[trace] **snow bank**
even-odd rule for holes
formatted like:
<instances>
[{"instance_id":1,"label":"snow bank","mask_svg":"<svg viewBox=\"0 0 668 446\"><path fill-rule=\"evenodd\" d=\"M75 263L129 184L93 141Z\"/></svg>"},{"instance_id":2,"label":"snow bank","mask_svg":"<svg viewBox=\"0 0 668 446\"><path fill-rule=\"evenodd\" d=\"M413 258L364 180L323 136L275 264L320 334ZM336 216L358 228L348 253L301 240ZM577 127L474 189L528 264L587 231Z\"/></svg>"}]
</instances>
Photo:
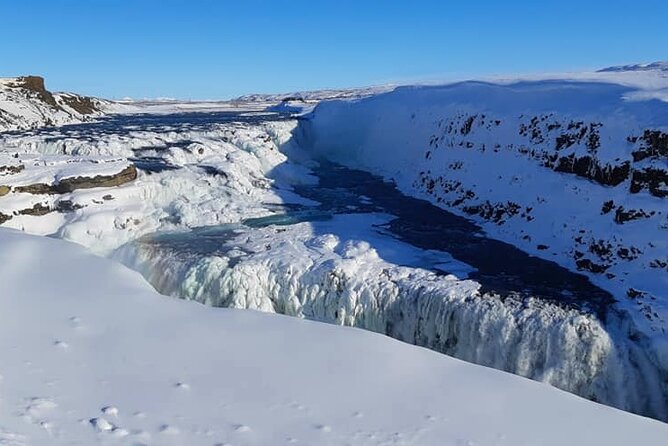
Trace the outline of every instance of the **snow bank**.
<instances>
[{"instance_id":1,"label":"snow bank","mask_svg":"<svg viewBox=\"0 0 668 446\"><path fill-rule=\"evenodd\" d=\"M537 383L467 363L367 332L255 312L215 309L157 295L139 275L66 242L0 229L0 281L3 285L0 339L3 404L0 408L0 441L6 444L226 444L253 445L283 442L302 444L434 444L545 444L663 445L668 432L666 425L605 407Z\"/></svg>"}]
</instances>

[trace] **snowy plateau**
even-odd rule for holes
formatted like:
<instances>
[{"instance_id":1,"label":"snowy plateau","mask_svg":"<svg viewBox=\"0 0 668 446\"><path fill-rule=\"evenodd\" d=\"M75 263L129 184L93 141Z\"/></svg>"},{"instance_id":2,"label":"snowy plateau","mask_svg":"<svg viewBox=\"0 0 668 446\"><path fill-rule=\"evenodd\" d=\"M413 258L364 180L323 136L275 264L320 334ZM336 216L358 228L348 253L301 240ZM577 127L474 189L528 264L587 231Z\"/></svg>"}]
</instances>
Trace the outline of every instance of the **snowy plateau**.
<instances>
[{"instance_id":1,"label":"snowy plateau","mask_svg":"<svg viewBox=\"0 0 668 446\"><path fill-rule=\"evenodd\" d=\"M248 96L221 102L142 101L121 103L48 90L39 76L0 79L0 352L0 444L261 445L666 445L668 437L668 65L657 63L609 68L596 72L427 85Z\"/></svg>"}]
</instances>

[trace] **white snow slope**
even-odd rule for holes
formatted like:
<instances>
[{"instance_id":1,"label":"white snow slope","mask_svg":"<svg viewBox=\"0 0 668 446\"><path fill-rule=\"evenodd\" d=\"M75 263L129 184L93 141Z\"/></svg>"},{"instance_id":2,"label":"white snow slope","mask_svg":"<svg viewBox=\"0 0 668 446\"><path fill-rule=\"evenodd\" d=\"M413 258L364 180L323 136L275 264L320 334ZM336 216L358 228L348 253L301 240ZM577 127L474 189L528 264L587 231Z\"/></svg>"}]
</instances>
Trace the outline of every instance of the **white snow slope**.
<instances>
[{"instance_id":1,"label":"white snow slope","mask_svg":"<svg viewBox=\"0 0 668 446\"><path fill-rule=\"evenodd\" d=\"M311 445L556 445L572 444L603 445L663 445L668 435L667 425L605 407L543 385L497 371L470 364L367 332L261 313L211 308L158 295L139 275L111 261L88 254L83 248L65 242L0 228L0 305L0 350L3 358L0 368L0 445L114 444L203 445L225 444L246 445L306 444Z\"/></svg>"},{"instance_id":2,"label":"white snow slope","mask_svg":"<svg viewBox=\"0 0 668 446\"><path fill-rule=\"evenodd\" d=\"M480 222L490 235L512 243L526 251L588 274L594 283L612 292L618 300L618 309L630 313L637 327L654 341L654 358L663 370L668 370L668 184L668 104L661 100L668 89L668 75L663 69L644 70L582 74L571 79L489 82L469 82L433 87L407 87L362 100L322 102L301 125L295 137L311 155L327 157L346 165L380 174L395 181L400 189Z\"/></svg>"}]
</instances>

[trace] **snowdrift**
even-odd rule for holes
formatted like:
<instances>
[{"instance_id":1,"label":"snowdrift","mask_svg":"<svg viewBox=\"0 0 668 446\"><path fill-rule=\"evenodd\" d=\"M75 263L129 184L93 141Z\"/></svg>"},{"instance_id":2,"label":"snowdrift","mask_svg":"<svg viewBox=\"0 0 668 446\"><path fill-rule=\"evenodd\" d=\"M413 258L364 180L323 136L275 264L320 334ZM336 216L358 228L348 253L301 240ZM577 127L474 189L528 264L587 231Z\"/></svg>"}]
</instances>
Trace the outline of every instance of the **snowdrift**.
<instances>
[{"instance_id":1,"label":"snowdrift","mask_svg":"<svg viewBox=\"0 0 668 446\"><path fill-rule=\"evenodd\" d=\"M0 280L3 284L0 338L3 405L0 409L0 442L7 444L226 444L255 445L282 442L308 444L482 444L545 444L663 445L668 432L666 425L584 400L544 385L467 363L363 331L254 312L216 309L160 296L134 272L67 242L0 229Z\"/></svg>"}]
</instances>

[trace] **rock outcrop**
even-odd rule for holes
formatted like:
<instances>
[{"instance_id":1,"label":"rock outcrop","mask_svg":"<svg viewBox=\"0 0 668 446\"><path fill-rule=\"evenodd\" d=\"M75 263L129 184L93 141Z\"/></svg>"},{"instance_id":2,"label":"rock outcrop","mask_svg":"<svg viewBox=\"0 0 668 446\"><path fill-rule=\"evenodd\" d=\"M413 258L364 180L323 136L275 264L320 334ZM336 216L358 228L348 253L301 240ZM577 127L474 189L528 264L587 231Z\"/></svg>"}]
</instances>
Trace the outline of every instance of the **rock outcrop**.
<instances>
[{"instance_id":1,"label":"rock outcrop","mask_svg":"<svg viewBox=\"0 0 668 446\"><path fill-rule=\"evenodd\" d=\"M42 77L29 75L15 78L0 78L0 131L25 130L42 127L84 122L94 117L101 116L111 103L107 101L71 93L53 93L48 90Z\"/></svg>"}]
</instances>

